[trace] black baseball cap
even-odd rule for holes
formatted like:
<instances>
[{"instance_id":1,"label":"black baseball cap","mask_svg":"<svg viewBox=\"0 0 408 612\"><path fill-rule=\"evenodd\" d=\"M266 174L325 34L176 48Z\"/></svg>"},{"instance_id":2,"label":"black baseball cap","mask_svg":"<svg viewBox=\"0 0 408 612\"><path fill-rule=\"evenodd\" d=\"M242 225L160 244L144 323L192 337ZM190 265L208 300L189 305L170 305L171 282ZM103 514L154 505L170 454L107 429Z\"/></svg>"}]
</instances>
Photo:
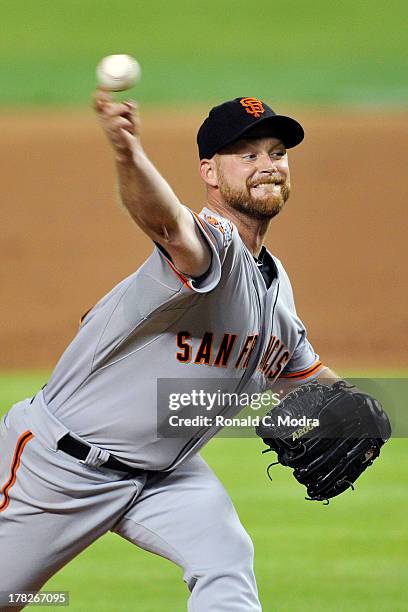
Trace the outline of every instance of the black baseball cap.
<instances>
[{"instance_id":1,"label":"black baseball cap","mask_svg":"<svg viewBox=\"0 0 408 612\"><path fill-rule=\"evenodd\" d=\"M251 97L241 97L221 104L212 108L208 116L201 125L197 134L197 141L200 159L206 158L210 159L216 153L228 145L242 138L271 136L281 139L286 148L291 148L299 144L304 139L304 131L302 127L295 119L285 116L276 114L269 106L259 99Z\"/></svg>"}]
</instances>

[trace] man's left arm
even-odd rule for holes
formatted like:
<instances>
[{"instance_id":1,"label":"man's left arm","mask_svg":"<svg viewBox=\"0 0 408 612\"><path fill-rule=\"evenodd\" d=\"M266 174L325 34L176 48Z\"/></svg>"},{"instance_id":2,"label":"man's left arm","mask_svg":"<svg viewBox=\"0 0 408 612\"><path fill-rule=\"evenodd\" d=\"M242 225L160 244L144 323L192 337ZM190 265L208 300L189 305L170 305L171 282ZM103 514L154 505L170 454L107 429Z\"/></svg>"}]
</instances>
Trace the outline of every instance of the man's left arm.
<instances>
[{"instance_id":1,"label":"man's left arm","mask_svg":"<svg viewBox=\"0 0 408 612\"><path fill-rule=\"evenodd\" d=\"M341 380L341 377L328 367L324 366L322 370L320 370L315 379L316 380L317 380L323 384L329 385L333 384L338 381Z\"/></svg>"}]
</instances>

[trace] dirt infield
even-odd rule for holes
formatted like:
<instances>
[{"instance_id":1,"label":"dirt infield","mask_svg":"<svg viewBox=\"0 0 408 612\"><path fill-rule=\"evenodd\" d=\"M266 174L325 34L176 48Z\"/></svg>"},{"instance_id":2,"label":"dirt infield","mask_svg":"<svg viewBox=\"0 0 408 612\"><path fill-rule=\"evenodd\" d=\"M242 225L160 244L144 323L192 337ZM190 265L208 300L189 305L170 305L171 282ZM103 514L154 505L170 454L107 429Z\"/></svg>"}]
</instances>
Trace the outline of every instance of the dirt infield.
<instances>
[{"instance_id":1,"label":"dirt infield","mask_svg":"<svg viewBox=\"0 0 408 612\"><path fill-rule=\"evenodd\" d=\"M408 326L406 266L407 255L405 183L407 175L408 116L395 116L298 112L307 133L304 145L290 153L292 176L292 195L283 214L273 221L267 245L283 261L292 279L299 313L307 324L310 338L323 359L333 367L408 367L407 333ZM0 341L0 368L52 366L76 331L79 316L118 281L138 267L152 247L117 204L110 151L91 113L27 113L19 115L0 114L2 192L2 223L0 272L2 289ZM149 154L184 202L199 210L205 199L198 175L194 137L201 115L166 115L150 112L144 119L144 143Z\"/></svg>"}]
</instances>

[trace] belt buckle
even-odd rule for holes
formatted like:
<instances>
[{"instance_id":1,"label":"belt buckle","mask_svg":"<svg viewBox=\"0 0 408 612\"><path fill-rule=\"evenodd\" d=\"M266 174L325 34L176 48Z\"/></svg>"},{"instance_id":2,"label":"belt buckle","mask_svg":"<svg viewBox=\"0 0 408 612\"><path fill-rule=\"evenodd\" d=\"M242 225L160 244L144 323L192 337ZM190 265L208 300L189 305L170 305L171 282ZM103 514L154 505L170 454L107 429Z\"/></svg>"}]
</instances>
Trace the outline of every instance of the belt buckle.
<instances>
[{"instance_id":1,"label":"belt buckle","mask_svg":"<svg viewBox=\"0 0 408 612\"><path fill-rule=\"evenodd\" d=\"M80 463L89 467L93 467L97 468L102 466L108 461L110 457L110 453L108 451L92 445L90 445L88 453L84 460L79 460L79 464Z\"/></svg>"}]
</instances>

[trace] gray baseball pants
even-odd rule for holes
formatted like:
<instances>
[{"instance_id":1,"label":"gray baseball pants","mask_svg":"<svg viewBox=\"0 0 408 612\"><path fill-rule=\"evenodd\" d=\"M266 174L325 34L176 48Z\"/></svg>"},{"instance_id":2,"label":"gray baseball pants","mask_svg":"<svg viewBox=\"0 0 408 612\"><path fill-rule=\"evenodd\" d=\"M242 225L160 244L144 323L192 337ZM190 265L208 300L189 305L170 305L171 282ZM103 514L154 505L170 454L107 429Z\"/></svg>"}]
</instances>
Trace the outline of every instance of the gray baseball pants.
<instances>
[{"instance_id":1,"label":"gray baseball pants","mask_svg":"<svg viewBox=\"0 0 408 612\"><path fill-rule=\"evenodd\" d=\"M230 499L220 482L201 457L196 456L173 472L135 478L117 471L89 466L56 449L56 441L47 439L47 431L38 432L38 423L33 430L28 399L13 406L0 423L0 592L38 591L50 577L104 533L111 530L139 547L167 558L183 568L185 581L191 593L188 604L188 612L256 612L261 611L253 569L253 547L250 539L240 522ZM0 610L10 609L4 594Z\"/></svg>"}]
</instances>

